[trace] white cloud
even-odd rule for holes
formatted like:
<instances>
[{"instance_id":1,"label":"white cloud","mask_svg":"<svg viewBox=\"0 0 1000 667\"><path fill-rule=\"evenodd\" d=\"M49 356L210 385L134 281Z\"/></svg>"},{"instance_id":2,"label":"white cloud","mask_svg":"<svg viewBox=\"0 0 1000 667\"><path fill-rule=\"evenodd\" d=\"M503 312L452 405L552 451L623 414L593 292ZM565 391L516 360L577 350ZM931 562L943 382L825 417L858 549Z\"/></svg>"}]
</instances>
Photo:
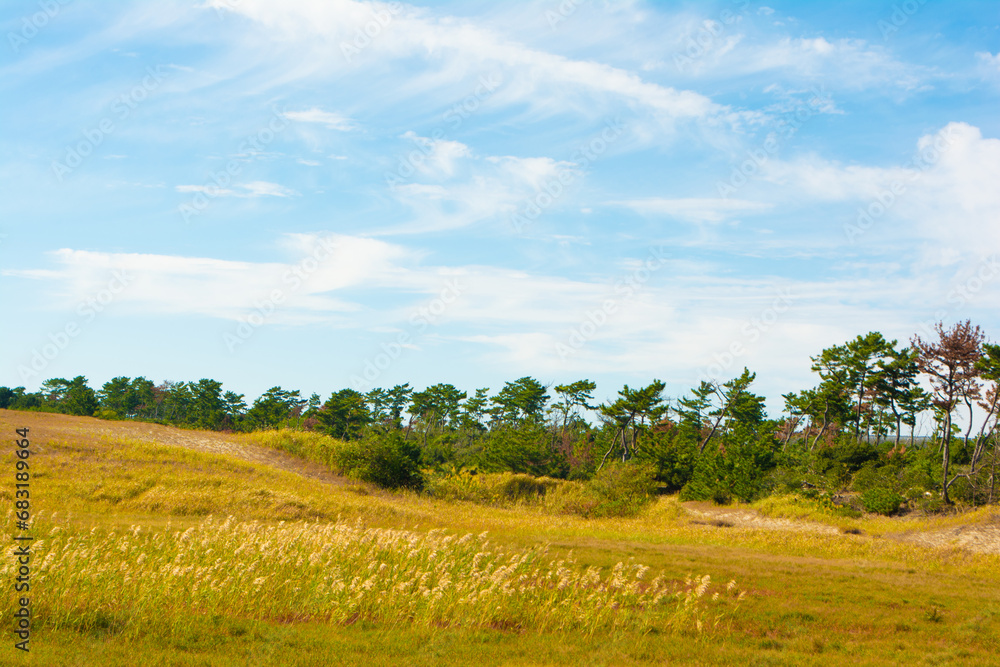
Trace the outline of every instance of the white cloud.
<instances>
[{"instance_id":1,"label":"white cloud","mask_svg":"<svg viewBox=\"0 0 1000 667\"><path fill-rule=\"evenodd\" d=\"M421 252L371 238L312 234L287 235L281 245L292 259L285 262L244 262L195 257L61 250L53 254L56 270L6 271L5 275L55 282L69 308L104 289L114 271L126 271L129 283L113 302L115 312L138 310L163 316L194 315L240 322L278 291L283 299L265 322L290 326L313 324L381 332L414 331L411 318L449 283L457 286L457 295L435 314L433 337L438 343L471 345L473 358L509 371L561 377L570 374L635 374L666 379L690 387L709 373L725 379L737 375L744 365L762 372L757 389L774 396L810 381L807 358L826 346L847 340L877 321L885 335L905 339L916 327L913 303L947 303L954 281L928 271L901 278L895 267L888 267L876 278L788 280L765 276L750 278L671 258L643 274L644 257L623 261L586 279L478 265L424 265ZM976 299L988 305L999 284L985 286Z\"/></svg>"},{"instance_id":2,"label":"white cloud","mask_svg":"<svg viewBox=\"0 0 1000 667\"><path fill-rule=\"evenodd\" d=\"M405 153L390 180L391 193L401 202L414 210L415 218L412 222L381 231L380 234L425 232L463 227L488 219L506 219L525 206L549 183L555 181L561 172L578 176L575 164L545 157L477 156L466 145L456 141L433 140L408 132L404 136L421 147ZM413 181L418 175L422 181Z\"/></svg>"},{"instance_id":3,"label":"white cloud","mask_svg":"<svg viewBox=\"0 0 1000 667\"><path fill-rule=\"evenodd\" d=\"M992 54L988 52L977 52L976 57L986 66L996 71L1000 71L1000 51L996 54Z\"/></svg>"},{"instance_id":4,"label":"white cloud","mask_svg":"<svg viewBox=\"0 0 1000 667\"><path fill-rule=\"evenodd\" d=\"M393 14L388 5L340 0L333 2L293 0L279 4L258 0L243 0L236 5L225 0L214 0L209 6L240 13L258 23L276 42L294 42L297 48L309 52L312 65L281 73L281 81L286 82L289 76L320 76L353 70L359 63L419 57L431 66L395 88L395 94L406 99L446 88L474 88L476 80L484 70L503 69L505 84L488 99L489 104L528 104L544 114L566 111L601 113L612 99L617 106L641 107L666 121L726 116L730 110L701 94L648 82L629 71L594 61L573 59L513 42L469 20L452 17L433 17L429 11L405 7ZM373 23L380 26L361 51L354 46L354 39ZM298 65L303 60L298 52L294 57Z\"/></svg>"},{"instance_id":5,"label":"white cloud","mask_svg":"<svg viewBox=\"0 0 1000 667\"><path fill-rule=\"evenodd\" d=\"M467 158L472 156L469 147L461 142L443 139L432 139L420 136L412 131L408 131L402 137L415 143L418 147L407 154L405 160L424 176L442 178L454 176L456 162L462 158Z\"/></svg>"},{"instance_id":6,"label":"white cloud","mask_svg":"<svg viewBox=\"0 0 1000 667\"><path fill-rule=\"evenodd\" d=\"M993 54L989 52L978 52L976 55L979 65L979 69L981 74L984 79L1000 82L1000 52Z\"/></svg>"},{"instance_id":7,"label":"white cloud","mask_svg":"<svg viewBox=\"0 0 1000 667\"><path fill-rule=\"evenodd\" d=\"M337 235L293 234L286 236L284 245L295 260L285 263L255 263L195 257L129 253L111 253L64 249L51 253L59 268L52 270L7 271L6 275L57 282L61 303L71 307L104 290L115 272L123 272L127 285L114 298L116 306L167 315L192 314L225 319L239 319L254 309L259 301L272 299L275 291L281 294L281 303L268 322L292 324L321 320L330 321L344 313L360 310L363 305L335 295L338 290L364 286L395 285L402 281L400 263L410 262L417 255L400 247L373 239ZM408 281L410 289L419 289L428 282L418 276Z\"/></svg>"},{"instance_id":8,"label":"white cloud","mask_svg":"<svg viewBox=\"0 0 1000 667\"><path fill-rule=\"evenodd\" d=\"M176 191L182 193L203 193L213 197L239 196L239 194L234 190L208 185L178 185L174 187Z\"/></svg>"},{"instance_id":9,"label":"white cloud","mask_svg":"<svg viewBox=\"0 0 1000 667\"><path fill-rule=\"evenodd\" d=\"M791 162L771 161L761 170L764 178L811 200L857 202L860 210L867 212L873 222L865 224L879 235L902 229L907 237L915 236L932 245L939 262L953 262L990 253L1000 246L1000 190L995 186L1000 180L1000 138L983 138L980 128L953 121L937 132L919 137L914 156L907 164L891 167L840 164L813 157ZM844 223L847 228L861 218L860 213ZM952 250L941 255L943 249Z\"/></svg>"},{"instance_id":10,"label":"white cloud","mask_svg":"<svg viewBox=\"0 0 1000 667\"><path fill-rule=\"evenodd\" d=\"M691 61L685 70L698 75L723 77L727 79L764 72L780 73L798 85L812 85L818 82L831 89L861 90L876 87L887 87L907 91L922 88L935 73L925 67L898 61L889 50L879 45L870 44L864 40L847 38L829 40L824 37L749 37L743 34L724 36L701 57Z\"/></svg>"},{"instance_id":11,"label":"white cloud","mask_svg":"<svg viewBox=\"0 0 1000 667\"><path fill-rule=\"evenodd\" d=\"M297 192L280 184L264 181L254 181L237 187L245 188L248 197L270 196L285 197L297 195Z\"/></svg>"},{"instance_id":12,"label":"white cloud","mask_svg":"<svg viewBox=\"0 0 1000 667\"><path fill-rule=\"evenodd\" d=\"M643 215L668 216L695 223L710 222L719 222L743 214L754 214L770 210L774 205L768 203L736 199L686 198L669 199L663 198L649 198L635 200L613 201L608 203L627 207Z\"/></svg>"},{"instance_id":13,"label":"white cloud","mask_svg":"<svg viewBox=\"0 0 1000 667\"><path fill-rule=\"evenodd\" d=\"M298 195L298 192L279 184L265 181L255 181L243 184L234 184L235 189L223 188L212 185L175 185L175 191L183 193L203 193L211 197L235 197L254 198L264 196L289 197Z\"/></svg>"},{"instance_id":14,"label":"white cloud","mask_svg":"<svg viewBox=\"0 0 1000 667\"><path fill-rule=\"evenodd\" d=\"M350 119L335 113L322 110L316 107L307 110L286 112L283 115L290 120L300 122L321 124L330 129L341 131L348 131L354 129L355 123Z\"/></svg>"}]
</instances>

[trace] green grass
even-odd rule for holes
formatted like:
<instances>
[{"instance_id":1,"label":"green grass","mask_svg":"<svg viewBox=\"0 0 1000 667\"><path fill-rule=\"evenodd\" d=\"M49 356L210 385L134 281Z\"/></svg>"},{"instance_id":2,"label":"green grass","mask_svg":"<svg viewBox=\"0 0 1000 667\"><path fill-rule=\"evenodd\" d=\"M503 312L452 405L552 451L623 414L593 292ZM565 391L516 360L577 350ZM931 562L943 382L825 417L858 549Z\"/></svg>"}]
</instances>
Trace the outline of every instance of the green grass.
<instances>
[{"instance_id":1,"label":"green grass","mask_svg":"<svg viewBox=\"0 0 1000 667\"><path fill-rule=\"evenodd\" d=\"M38 554L73 541L77 566L57 566L32 594L38 605L30 657L13 650L9 623L0 630L0 664L84 665L110 664L244 665L251 664L553 664L614 665L675 663L784 665L841 664L993 664L1000 649L1000 557L949 548L930 549L888 538L892 533L995 522L992 510L944 518L844 518L786 499L759 508L767 514L863 530L861 535L769 531L694 523L674 497L663 497L635 518L591 518L554 514L535 504L492 508L470 502L451 502L411 493L393 494L351 483L329 484L235 459L136 440L129 425L55 415L0 411L0 433L25 425L33 428L32 503L46 533ZM521 613L524 623L460 623L461 615L401 614L402 605L384 609L368 599L367 615L338 616L335 601L318 588L333 566L367 568L366 561L327 553L328 560L309 565L307 555L322 550L319 533L358 523L366 530L379 529L423 545L413 556L391 549L386 562L425 567L435 539L487 532L488 548L510 556L534 553L530 574L572 554L579 572L596 567L605 583L618 562L649 565L649 575L682 587L685 575L709 575L718 585L733 579L748 596L725 606L721 629L669 623L677 603L652 617L616 615L637 622L615 623L612 613L595 625L553 622L544 630L532 624L548 592L543 586L508 609L507 620ZM168 576L133 564L144 549L147 558L177 559L186 540L198 539L176 565L210 568L224 552L232 586L206 599L184 595L191 572ZM255 562L284 586L248 594L238 570ZM252 558L239 546L266 544L267 534L246 533L254 525L272 531L274 556ZM0 469L13 470L10 448L0 456ZM284 579L314 584L315 589L295 591ZM1 502L10 508L12 483L0 489ZM450 552L448 563L468 563L468 554ZM125 586L123 563L139 583ZM122 553L128 528L140 528ZM12 600L9 592L2 611L8 619ZM704 620L712 620L716 608L706 605Z\"/></svg>"}]
</instances>

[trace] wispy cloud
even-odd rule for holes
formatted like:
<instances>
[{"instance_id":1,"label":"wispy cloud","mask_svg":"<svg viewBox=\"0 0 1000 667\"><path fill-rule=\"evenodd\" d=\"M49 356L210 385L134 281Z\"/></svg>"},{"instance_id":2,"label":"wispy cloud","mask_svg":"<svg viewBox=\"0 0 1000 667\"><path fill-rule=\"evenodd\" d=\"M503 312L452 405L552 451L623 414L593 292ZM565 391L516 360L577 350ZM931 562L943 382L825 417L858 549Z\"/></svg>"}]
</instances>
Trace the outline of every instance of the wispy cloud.
<instances>
[{"instance_id":1,"label":"wispy cloud","mask_svg":"<svg viewBox=\"0 0 1000 667\"><path fill-rule=\"evenodd\" d=\"M572 58L531 47L506 38L472 20L434 16L428 11L409 8L397 13L376 38L369 39L360 62L370 63L374 60L392 61L414 58L424 61L424 71L410 78L394 92L400 97L417 97L445 88L465 87L485 70L503 68L507 85L489 99L492 105L527 104L542 113L573 110L577 112L589 105L593 110L607 109L607 102L640 107L668 121L727 116L731 111L702 94L650 82L629 71L600 62ZM272 39L285 43L294 42L296 50L314 53L316 66L296 69L296 76L319 76L341 73L351 69L337 50L337 44L350 44L383 7L380 3L350 2L320 3L309 0L291 0L278 6L261 0L244 0L237 4L216 0L209 5L244 15L256 22ZM326 112L308 111L310 119Z\"/></svg>"},{"instance_id":2,"label":"wispy cloud","mask_svg":"<svg viewBox=\"0 0 1000 667\"><path fill-rule=\"evenodd\" d=\"M666 216L693 223L712 222L720 222L744 214L758 214L773 209L773 204L762 202L734 199L704 198L680 198L676 199L656 198L640 199L608 202L609 204L627 207L643 215Z\"/></svg>"},{"instance_id":3,"label":"wispy cloud","mask_svg":"<svg viewBox=\"0 0 1000 667\"><path fill-rule=\"evenodd\" d=\"M356 124L351 119L332 112L322 110L316 107L307 110L286 112L282 115L290 120L298 122L320 124L330 129L341 131L349 131L356 128Z\"/></svg>"},{"instance_id":4,"label":"wispy cloud","mask_svg":"<svg viewBox=\"0 0 1000 667\"><path fill-rule=\"evenodd\" d=\"M279 184L265 181L254 181L243 184L237 184L232 188L222 188L211 185L175 185L175 191L183 193L203 193L213 197L234 197L253 198L265 196L284 197L296 196L300 194L289 188Z\"/></svg>"}]
</instances>

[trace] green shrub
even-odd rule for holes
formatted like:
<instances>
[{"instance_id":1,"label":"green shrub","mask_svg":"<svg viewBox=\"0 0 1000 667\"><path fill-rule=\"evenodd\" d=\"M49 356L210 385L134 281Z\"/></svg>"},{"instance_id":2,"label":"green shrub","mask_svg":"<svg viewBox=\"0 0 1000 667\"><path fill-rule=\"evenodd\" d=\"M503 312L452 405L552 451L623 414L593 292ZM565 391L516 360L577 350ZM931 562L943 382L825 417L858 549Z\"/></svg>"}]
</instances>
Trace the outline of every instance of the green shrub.
<instances>
[{"instance_id":1,"label":"green shrub","mask_svg":"<svg viewBox=\"0 0 1000 667\"><path fill-rule=\"evenodd\" d=\"M709 443L697 461L692 478L681 491L680 500L712 500L723 505L734 498L749 503L765 494L770 471L775 467L775 453L779 446L772 434L755 435L751 430L738 425L733 431L724 435L720 440Z\"/></svg>"},{"instance_id":2,"label":"green shrub","mask_svg":"<svg viewBox=\"0 0 1000 667\"><path fill-rule=\"evenodd\" d=\"M667 431L652 433L643 437L639 455L639 460L651 462L655 467L656 479L664 484L668 491L677 491L684 487L692 477L698 455L698 444L696 439L683 437L678 429L671 429Z\"/></svg>"},{"instance_id":3,"label":"green shrub","mask_svg":"<svg viewBox=\"0 0 1000 667\"><path fill-rule=\"evenodd\" d=\"M553 448L551 435L543 425L515 428L503 428L490 433L483 438L482 465L483 469L492 472L526 473L537 476L564 477L569 473L569 466L564 454Z\"/></svg>"},{"instance_id":4,"label":"green shrub","mask_svg":"<svg viewBox=\"0 0 1000 667\"><path fill-rule=\"evenodd\" d=\"M898 511L905 498L896 491L882 487L873 487L863 492L861 496L861 502L866 511L886 515L891 515Z\"/></svg>"},{"instance_id":5,"label":"green shrub","mask_svg":"<svg viewBox=\"0 0 1000 667\"><path fill-rule=\"evenodd\" d=\"M358 440L346 442L334 452L334 465L341 473L384 488L394 489L405 488L419 491L424 486L424 479L419 469L420 450L418 446L405 440L397 434L390 434Z\"/></svg>"},{"instance_id":6,"label":"green shrub","mask_svg":"<svg viewBox=\"0 0 1000 667\"><path fill-rule=\"evenodd\" d=\"M879 488L896 490L899 483L894 474L894 471L887 466L881 465L876 461L869 461L860 467L855 473L852 480L851 487L854 491L862 493L871 489Z\"/></svg>"}]
</instances>

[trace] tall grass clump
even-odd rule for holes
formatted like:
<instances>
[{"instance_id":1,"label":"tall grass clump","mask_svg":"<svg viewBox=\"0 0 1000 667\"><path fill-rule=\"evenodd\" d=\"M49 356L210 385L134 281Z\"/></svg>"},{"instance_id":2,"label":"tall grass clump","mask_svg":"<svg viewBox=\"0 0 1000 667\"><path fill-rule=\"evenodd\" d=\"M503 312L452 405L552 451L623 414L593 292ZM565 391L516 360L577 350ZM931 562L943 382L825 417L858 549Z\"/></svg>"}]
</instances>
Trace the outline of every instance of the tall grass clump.
<instances>
[{"instance_id":1,"label":"tall grass clump","mask_svg":"<svg viewBox=\"0 0 1000 667\"><path fill-rule=\"evenodd\" d=\"M654 499L656 487L655 469L648 465L616 463L605 467L590 480L584 482L563 480L518 473L490 473L473 475L467 471L431 476L426 491L435 497L452 501L461 500L499 507L536 506L553 514L572 514L588 517L636 516Z\"/></svg>"},{"instance_id":2,"label":"tall grass clump","mask_svg":"<svg viewBox=\"0 0 1000 667\"><path fill-rule=\"evenodd\" d=\"M420 450L416 444L407 441L398 434L387 434L368 437L358 440L344 441L318 433L283 429L250 433L241 436L252 443L284 451L296 456L316 462L341 474L385 488L393 489L404 488L419 490L424 486L424 478L419 469Z\"/></svg>"},{"instance_id":3,"label":"tall grass clump","mask_svg":"<svg viewBox=\"0 0 1000 667\"><path fill-rule=\"evenodd\" d=\"M713 627L735 611L742 596L733 583L721 590L706 576L673 583L662 576L651 578L647 566L619 562L607 574L571 559L551 560L543 548L507 549L490 543L485 534L456 536L438 530L422 533L344 523L277 523L220 521L210 518L185 530L75 530L40 520L36 525L43 537L34 543L32 602L36 626L83 631L106 630L137 637L153 626L182 631L215 616L275 622L323 622L348 625L362 620L391 627L405 625L546 631L555 630L661 629L698 631ZM0 563L0 576L11 577L12 558ZM13 614L11 597L4 598L0 614Z\"/></svg>"},{"instance_id":4,"label":"tall grass clump","mask_svg":"<svg viewBox=\"0 0 1000 667\"><path fill-rule=\"evenodd\" d=\"M258 431L239 435L239 437L251 443L286 452L295 456L319 463L329 468L334 468L337 462L339 452L344 445L343 441L320 433L287 429Z\"/></svg>"},{"instance_id":5,"label":"tall grass clump","mask_svg":"<svg viewBox=\"0 0 1000 667\"><path fill-rule=\"evenodd\" d=\"M456 471L449 473L440 473L432 475L428 480L426 491L436 498L452 501L470 501L478 504L501 507L542 505L547 494L569 482L547 477L537 477L523 473L488 473L474 474L468 471Z\"/></svg>"}]
</instances>

